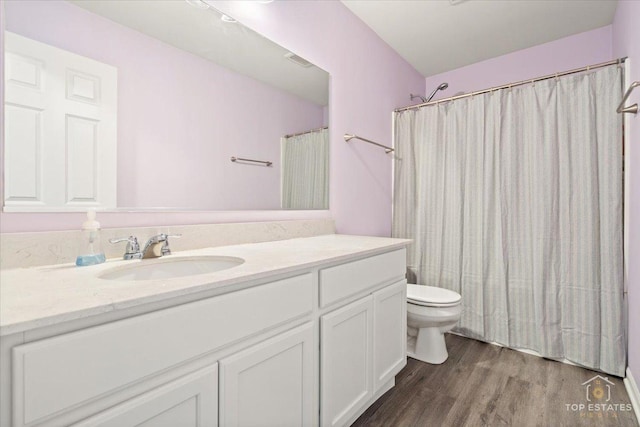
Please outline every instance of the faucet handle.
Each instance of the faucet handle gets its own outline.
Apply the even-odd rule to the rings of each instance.
[[[182,234],[164,234],[163,232],[162,236],[164,237],[164,242],[161,251],[162,256],[169,255],[171,255],[171,250],[169,246],[169,237],[174,238],[178,238],[182,237]]]
[[[130,237],[113,238],[109,239],[109,242],[113,244],[125,241],[129,241],[127,242],[133,241],[137,242],[137,238],[134,236],[128,236]]]
[[[130,237],[117,238],[109,239],[109,242],[113,244],[122,242],[126,241],[127,243],[124,256],[122,257],[126,260],[135,259],[141,258],[141,254],[139,244],[137,238],[134,236],[128,236]]]

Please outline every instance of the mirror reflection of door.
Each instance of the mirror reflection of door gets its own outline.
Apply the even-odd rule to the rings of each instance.
[[[146,0],[34,0],[1,2],[6,32],[110,68],[116,79],[112,85],[100,72],[72,64],[74,91],[76,110],[64,110],[71,105],[66,90],[59,89],[59,100],[48,102],[46,111],[24,99],[8,98],[14,94],[7,90],[6,139],[23,139],[19,144],[6,144],[5,171],[19,171],[6,181],[4,211],[67,211],[87,208],[129,210],[163,209],[186,210],[282,210],[282,136],[328,126],[328,74],[301,55],[294,54],[233,20],[222,18],[222,14],[203,2],[172,0],[155,1],[152,8]],[[72,118],[57,127],[68,126],[69,138],[58,138],[72,148],[65,159],[62,150],[49,143],[54,132],[36,133],[36,119],[51,114]],[[7,51],[4,59],[11,73],[27,73],[17,80],[32,80],[38,54],[27,54],[36,61],[29,66],[13,63]],[[107,117],[98,115],[89,98],[99,93],[102,104],[108,96],[116,105],[108,110],[114,125],[107,125]],[[272,168],[230,162],[231,156],[273,162]],[[67,76],[49,76],[50,66],[40,69],[42,83],[67,81]],[[57,184],[57,201],[53,202],[44,188]],[[104,141],[103,130],[116,142],[112,151]],[[35,89],[22,86],[21,91],[34,98]],[[326,209],[328,204],[306,205]],[[11,104],[23,105],[19,113]],[[269,7],[252,1],[254,7]],[[68,176],[88,178],[68,180]],[[323,157],[319,165],[328,164]],[[104,190],[103,182],[112,186]]]
[[[116,207],[117,93],[117,70],[112,66],[9,32],[5,32],[5,180],[5,209],[15,211],[44,211],[54,208],[80,209]]]

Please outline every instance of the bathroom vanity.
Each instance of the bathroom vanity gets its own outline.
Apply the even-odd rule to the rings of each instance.
[[[1,340],[1,426],[127,426],[131,425],[230,426],[255,425],[288,426],[348,426],[394,383],[394,377],[406,363],[406,240],[355,236],[328,235],[315,237],[180,252],[165,258],[228,257],[245,260],[242,264],[216,272],[168,279],[106,280],[105,274],[147,261],[111,261],[98,266],[78,268],[65,265],[5,270],[1,272],[0,326]],[[150,263],[163,263],[164,257]]]

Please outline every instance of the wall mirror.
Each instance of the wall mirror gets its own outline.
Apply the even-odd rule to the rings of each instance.
[[[154,208],[177,210],[229,210],[328,209],[328,73],[219,12],[200,0],[73,0],[13,1],[4,1],[5,31],[5,89],[4,210],[10,212],[50,212],[87,210],[143,210]],[[257,1],[255,7],[270,7]]]

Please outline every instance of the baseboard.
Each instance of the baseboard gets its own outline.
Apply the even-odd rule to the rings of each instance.
[[[627,367],[626,372],[626,376],[623,381],[628,394],[635,413],[637,419],[640,420],[640,392],[631,371],[629,367]]]

